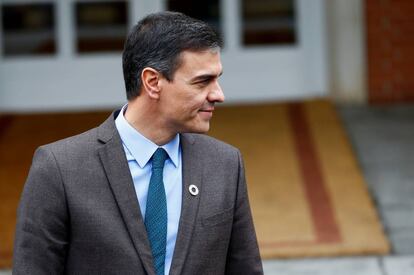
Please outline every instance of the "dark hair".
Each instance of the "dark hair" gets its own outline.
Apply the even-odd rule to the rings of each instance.
[[[131,100],[135,98],[139,95],[141,87],[141,76],[142,70],[146,67],[150,67],[158,71],[169,81],[171,81],[175,72],[180,65],[180,53],[186,50],[195,51],[201,51],[209,49],[220,49],[222,45],[221,40],[215,31],[206,23],[177,12],[165,11],[148,15],[137,23],[130,32],[125,43],[122,59],[123,63],[123,71],[127,95],[127,99]]]

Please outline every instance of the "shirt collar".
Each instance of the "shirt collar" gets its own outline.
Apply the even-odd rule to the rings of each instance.
[[[162,146],[159,146],[148,139],[131,126],[125,118],[124,113],[127,108],[127,104],[125,104],[122,109],[115,121],[115,124],[124,145],[128,150],[139,165],[142,168],[147,164],[156,150],[156,149],[160,147],[166,150],[170,159],[176,168],[178,167],[179,153],[180,138],[178,133],[170,142]]]

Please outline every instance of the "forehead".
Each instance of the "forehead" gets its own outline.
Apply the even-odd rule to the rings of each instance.
[[[177,70],[176,73],[186,74],[190,75],[207,74],[219,75],[222,71],[222,67],[220,54],[220,50],[207,50],[203,51],[183,51],[180,55],[180,65]]]

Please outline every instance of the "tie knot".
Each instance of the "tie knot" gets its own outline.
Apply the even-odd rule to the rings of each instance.
[[[163,169],[165,161],[168,157],[168,155],[166,151],[162,148],[158,148],[155,152],[152,157],[152,169],[159,168]]]

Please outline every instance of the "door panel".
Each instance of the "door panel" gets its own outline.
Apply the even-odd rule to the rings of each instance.
[[[79,54],[77,50],[77,42],[75,2],[91,2],[85,0],[51,1],[55,6],[55,36],[57,40],[57,52],[52,55],[40,55],[10,56],[4,55],[4,44],[0,45],[2,52],[0,59],[0,111],[40,111],[111,108],[122,105],[126,101],[122,72],[121,55],[119,51],[98,51]],[[295,43],[269,44],[258,45],[254,44],[244,45],[243,40],[242,0],[219,0],[221,29],[225,44],[222,54],[224,73],[221,79],[221,84],[224,90],[227,103],[252,102],[306,98],[327,95],[326,49],[324,0],[294,0],[295,16]],[[127,4],[127,17],[125,21],[130,27],[146,14],[168,8],[167,0],[129,0]],[[1,5],[12,3],[20,4],[42,2],[34,0],[21,1],[0,0]],[[4,27],[0,35],[4,38]],[[94,0],[93,2],[112,2]],[[275,24],[271,19],[270,25]],[[259,20],[257,24],[264,23]]]

